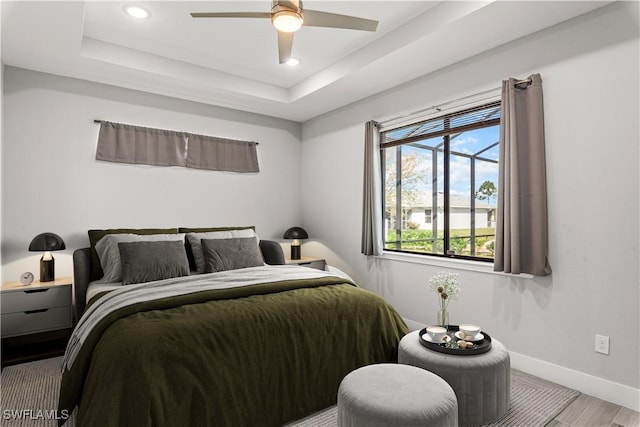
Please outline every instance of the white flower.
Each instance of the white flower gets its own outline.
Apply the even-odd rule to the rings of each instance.
[[[459,276],[457,273],[453,273],[442,271],[433,276],[429,281],[432,289],[438,293],[440,306],[441,309],[446,309],[451,300],[457,299],[460,291],[459,284]]]

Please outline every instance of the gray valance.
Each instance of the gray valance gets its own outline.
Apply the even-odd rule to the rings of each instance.
[[[256,146],[256,142],[234,140],[174,131],[143,127],[105,121],[99,121],[100,127],[96,156],[97,160],[122,163],[151,165],[158,166],[179,166],[210,170],[240,172],[259,172]]]
[[[189,135],[186,166],[191,168],[228,171],[237,172],[259,172],[256,146],[256,142],[240,141],[213,137],[198,135]]]
[[[107,122],[101,122],[96,157],[99,160],[122,163],[155,165],[156,166],[186,166],[185,158],[186,154],[186,142],[184,134],[179,132]]]

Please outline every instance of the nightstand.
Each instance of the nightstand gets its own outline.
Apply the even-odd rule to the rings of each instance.
[[[0,298],[1,330],[1,337],[5,338],[69,328],[72,326],[72,278],[61,278],[50,282],[44,282],[34,281],[31,285],[25,286],[18,282],[9,282],[2,285]]]
[[[287,258],[285,260],[285,264],[292,265],[298,265],[321,270],[325,270],[326,263],[325,259],[321,259],[312,257],[300,257],[302,259],[294,260]]]

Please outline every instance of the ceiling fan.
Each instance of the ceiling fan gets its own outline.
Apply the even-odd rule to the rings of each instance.
[[[312,10],[303,10],[302,0],[273,0],[271,12],[192,12],[191,17],[196,18],[266,18],[271,19],[272,23],[278,31],[279,64],[286,63],[291,57],[294,32],[305,26],[339,28],[375,32],[379,21],[344,15]]]

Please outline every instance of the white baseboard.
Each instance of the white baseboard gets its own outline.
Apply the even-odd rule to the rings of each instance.
[[[510,351],[511,367],[561,385],[595,397],[640,412],[640,390],[608,380],[538,359]],[[411,331],[422,329],[425,325],[421,323],[405,318],[405,322]]]
[[[640,411],[640,390],[621,384],[575,370],[530,357],[525,355],[509,351],[511,360],[511,367],[547,380],[615,404],[626,407],[635,411]]]

